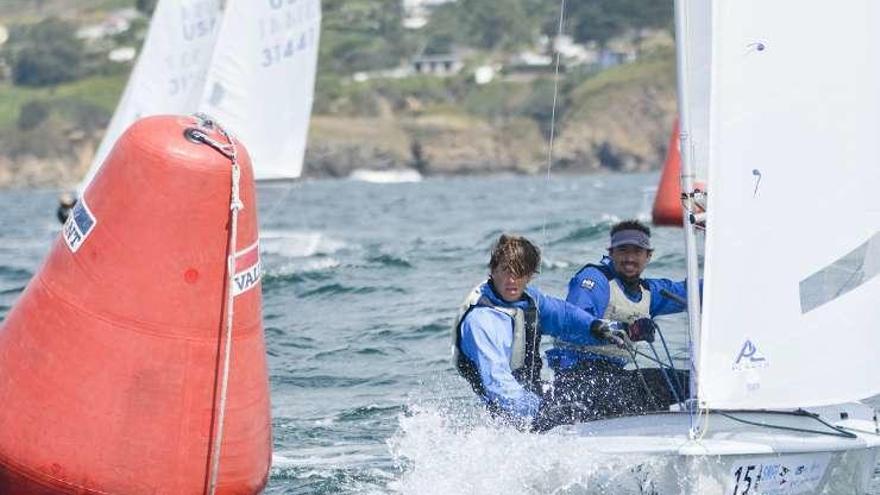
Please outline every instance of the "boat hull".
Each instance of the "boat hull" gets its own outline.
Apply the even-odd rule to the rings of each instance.
[[[708,425],[702,437],[691,439],[688,434],[691,418],[685,413],[664,413],[612,419],[579,425],[555,428],[550,434],[575,437],[583,449],[607,457],[604,468],[585,478],[580,491],[575,490],[570,493],[589,493],[688,494],[763,495],[838,493],[866,493],[880,450],[880,441],[873,422],[865,419],[850,419],[837,423],[850,437],[825,427],[814,418],[767,412],[730,413],[718,412],[699,418]]]

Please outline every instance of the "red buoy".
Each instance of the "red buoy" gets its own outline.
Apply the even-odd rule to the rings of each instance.
[[[679,143],[678,122],[676,121],[669,142],[666,158],[652,209],[652,221],[655,225],[672,226],[681,226],[683,222],[683,211],[681,201],[681,187],[680,183],[681,161]]]
[[[226,324],[227,259],[230,233],[231,159],[211,146],[184,138],[185,130],[199,125],[195,117],[148,117],[134,124],[121,138],[74,210],[45,262],[0,326],[0,494],[203,494],[208,486],[218,422]],[[267,372],[261,318],[260,264],[253,171],[243,146],[236,142],[244,207],[238,218],[233,310],[233,337],[216,494],[250,494],[259,492],[265,485],[272,456]],[[222,144],[226,138],[214,129],[203,132]]]

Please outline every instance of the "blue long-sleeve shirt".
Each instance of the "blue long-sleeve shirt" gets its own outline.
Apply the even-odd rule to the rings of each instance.
[[[524,388],[515,378],[510,367],[510,360],[513,350],[513,320],[506,314],[491,307],[479,306],[468,312],[461,324],[460,350],[476,365],[482,382],[484,394],[482,399],[488,403],[493,403],[512,415],[523,418],[531,418],[536,415],[541,403],[541,398]],[[533,287],[529,287],[525,290],[536,302],[542,333],[584,345],[595,345],[601,343],[588,331],[595,317],[563,300],[545,295]],[[511,303],[504,302],[487,283],[481,286],[481,292],[496,306],[528,308],[528,301],[524,299]]]
[[[617,277],[611,258],[604,256],[600,263],[606,267],[612,275],[611,280],[596,266],[586,266],[570,279],[566,301],[588,312],[595,318],[601,318],[606,312],[610,298],[610,283],[618,283],[626,296],[635,303],[641,301],[642,291],[628,292]],[[661,291],[666,290],[686,300],[687,295],[686,281],[674,281],[667,279],[650,278],[641,280],[651,293],[651,301],[649,309],[650,317],[686,311],[686,306],[672,298],[662,295]],[[567,348],[555,347],[547,351],[548,364],[555,370],[566,369],[574,366],[583,359],[606,359],[621,366],[625,365],[625,360],[599,356]],[[557,337],[564,341],[579,344],[564,337]]]

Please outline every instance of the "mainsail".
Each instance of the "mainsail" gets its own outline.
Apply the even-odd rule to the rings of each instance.
[[[82,194],[121,135],[132,123],[142,117],[161,114],[188,114],[194,112],[201,97],[205,76],[215,43],[222,14],[222,0],[160,0],[156,7],[141,52],[102,141],[97,150],[91,166],[78,188],[78,197]]]
[[[707,408],[792,408],[837,404],[880,393],[880,360],[876,359],[880,341],[880,212],[876,197],[880,179],[880,40],[880,4],[872,0],[850,0],[829,5],[791,0],[740,0],[715,3],[712,21],[712,52],[708,150],[710,203],[705,251],[704,309],[698,362],[700,402]],[[827,32],[817,32],[815,26],[827,27]]]
[[[161,0],[157,6],[140,56],[88,174],[79,187],[80,196],[123,131],[138,118],[151,115],[204,113],[217,120],[245,144],[251,156],[256,180],[297,178],[301,173],[315,81],[321,16],[320,0],[291,1],[271,0],[256,3],[238,0],[212,0]]]

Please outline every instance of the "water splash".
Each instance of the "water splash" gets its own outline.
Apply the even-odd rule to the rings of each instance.
[[[471,424],[460,415],[454,415],[429,406],[414,406],[399,418],[400,428],[388,442],[394,459],[404,473],[388,486],[394,493],[420,495],[459,493],[500,494],[559,494],[652,493],[653,484],[651,472],[652,462],[646,459],[635,469],[628,467],[634,464],[633,459],[595,453],[592,447],[577,437],[551,433],[540,435],[496,426],[482,414],[470,414]]]

